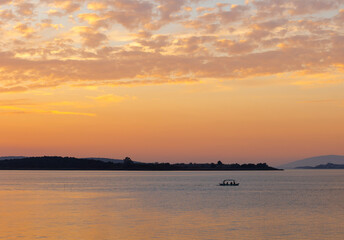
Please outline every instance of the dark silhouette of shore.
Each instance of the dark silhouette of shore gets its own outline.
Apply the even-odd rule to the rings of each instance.
[[[70,157],[48,156],[44,156],[42,157],[28,157],[20,159],[9,159],[0,161],[0,170],[125,170],[148,171],[227,171],[260,170],[281,170],[269,166],[265,163],[251,164],[223,164],[220,160],[216,163],[191,163],[187,164],[183,163],[177,163],[173,164],[167,163],[146,163],[134,162],[128,157],[124,159],[121,163],[106,162],[98,160],[86,159]]]

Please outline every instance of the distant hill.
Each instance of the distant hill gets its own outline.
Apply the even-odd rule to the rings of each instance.
[[[298,167],[298,169],[344,169],[344,164],[338,164],[326,163],[328,164],[324,164],[318,165],[314,167]]]
[[[315,167],[319,165],[325,165],[329,163],[336,164],[344,164],[344,156],[336,155],[326,155],[324,156],[318,156],[304,159],[292,162],[279,166],[279,168],[286,169],[292,169],[302,167]]]

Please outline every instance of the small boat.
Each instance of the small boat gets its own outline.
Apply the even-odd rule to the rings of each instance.
[[[218,185],[220,186],[239,186],[239,183],[235,182],[235,180],[233,179],[227,179],[223,180],[223,182]]]

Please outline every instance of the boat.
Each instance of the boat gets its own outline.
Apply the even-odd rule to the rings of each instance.
[[[219,183],[219,186],[239,186],[239,183],[235,182],[235,180],[233,179],[226,179],[221,183]]]

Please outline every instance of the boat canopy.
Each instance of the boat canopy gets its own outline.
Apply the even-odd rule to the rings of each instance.
[[[222,181],[225,182],[232,182],[230,181],[235,182],[235,180],[233,179],[226,179]]]
[[[223,181],[223,182],[218,185],[222,186],[237,186],[240,184],[238,183],[233,179],[226,179],[224,180]]]

